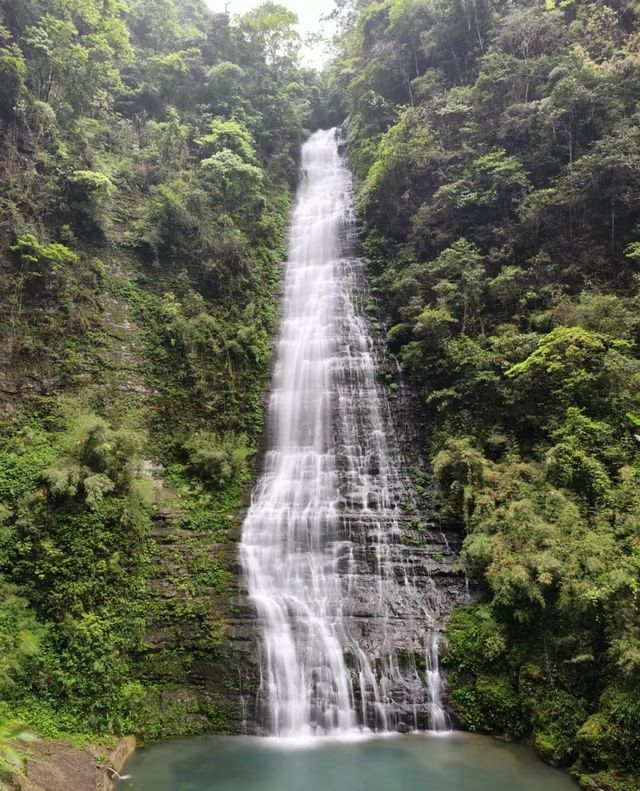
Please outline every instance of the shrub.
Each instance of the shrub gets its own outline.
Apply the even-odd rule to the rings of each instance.
[[[234,479],[247,473],[247,460],[250,454],[246,435],[229,432],[222,434],[204,431],[199,431],[186,441],[183,446],[188,455],[188,462],[193,471],[204,480],[219,488],[223,487]]]

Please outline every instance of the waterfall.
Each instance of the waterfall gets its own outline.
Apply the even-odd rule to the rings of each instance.
[[[400,455],[387,412],[387,399],[377,377],[375,350],[362,306],[363,288],[362,262],[356,257],[350,176],[338,152],[336,130],[316,132],[302,147],[303,174],[291,222],[288,259],[284,276],[281,322],[268,415],[266,456],[242,530],[241,557],[248,593],[257,611],[261,656],[260,717],[270,733],[287,736],[346,732],[359,726],[378,730],[446,727],[438,662],[438,594],[418,549],[402,542],[411,495],[403,479]]]

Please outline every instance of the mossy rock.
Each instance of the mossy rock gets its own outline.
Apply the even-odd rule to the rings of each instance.
[[[507,738],[521,738],[524,734],[520,700],[509,677],[500,675],[492,676],[488,675],[479,675],[475,680],[463,681],[456,677],[450,685],[450,692],[455,716],[464,727],[473,732],[483,732],[500,734]]]
[[[519,738],[523,736],[524,732],[521,701],[511,679],[506,675],[487,675],[478,675],[476,683],[480,704],[483,710],[488,730],[502,733],[506,736],[513,738]]]
[[[603,771],[593,774],[578,772],[572,774],[582,789],[586,791],[637,791],[640,786],[639,778],[636,776],[619,774],[613,771]]]
[[[554,765],[561,765],[566,763],[565,759],[567,755],[566,741],[559,734],[552,732],[542,732],[534,734],[533,745],[536,751],[545,762]]]
[[[540,731],[536,731],[536,739],[539,733],[544,735],[547,751],[542,754],[549,762],[560,765],[568,765],[577,757],[579,748],[577,734],[587,715],[586,702],[565,692],[557,690],[542,699],[535,713],[534,722],[543,724]]]
[[[610,724],[606,715],[602,712],[596,712],[587,719],[576,734],[582,750],[591,756],[602,755],[610,738]]]

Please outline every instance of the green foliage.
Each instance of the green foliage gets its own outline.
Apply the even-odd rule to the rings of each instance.
[[[13,431],[6,435],[0,435],[0,502],[13,504],[35,488],[39,482],[44,469],[53,461],[55,450],[51,443],[51,438],[40,421],[34,420],[22,425],[18,422]]]
[[[3,603],[0,609],[0,638],[5,655],[0,686],[10,721],[15,716],[46,737],[136,732],[155,737],[225,727],[225,710],[199,700],[165,705],[169,677],[147,642],[150,633],[173,634],[185,626],[193,637],[188,649],[174,652],[170,671],[185,679],[198,651],[228,651],[225,627],[231,554],[219,549],[233,537],[263,416],[261,397],[268,370],[291,185],[298,180],[299,143],[320,100],[318,76],[298,68],[295,16],[270,2],[239,19],[210,11],[201,0],[5,1],[0,4],[0,332],[5,353],[0,368],[0,567]],[[172,515],[176,546],[190,558],[181,569],[168,563],[150,530],[155,506]],[[163,599],[149,580],[161,574],[176,597]],[[190,547],[200,540],[212,550]]]
[[[124,698],[130,670],[127,654],[142,643],[143,621],[136,613],[136,601],[141,596],[150,549],[147,539],[148,523],[145,488],[137,478],[142,437],[127,429],[114,430],[103,418],[64,407],[47,425],[58,430],[44,432],[45,421],[33,418],[10,436],[20,440],[5,456],[9,463],[2,493],[3,526],[0,559],[4,576],[14,581],[11,587],[4,580],[0,625],[5,660],[2,670],[2,693],[18,708],[33,694],[53,705],[70,705],[75,711],[74,729],[128,729],[126,710],[135,711],[135,700],[127,704]]]
[[[536,351],[526,359],[507,370],[506,375],[515,379],[520,387],[528,391],[531,399],[545,404],[545,409],[554,411],[573,405],[589,407],[596,410],[611,408],[610,400],[618,386],[625,392],[638,376],[638,364],[634,361],[627,362],[620,357],[627,354],[630,349],[629,344],[624,340],[613,341],[581,328],[559,327],[542,338]],[[599,393],[605,391],[607,399],[607,406],[598,404]]]
[[[285,7],[274,2],[267,0],[242,17],[241,24],[253,47],[257,49],[264,57],[267,64],[275,67],[279,62],[296,59],[299,42],[299,34],[295,31],[294,26],[297,22],[297,16]]]
[[[22,769],[25,763],[25,756],[20,747],[36,741],[35,735],[28,730],[18,721],[8,717],[3,710],[0,714],[0,778],[10,780],[15,771]]]
[[[499,731],[512,738],[522,737],[522,718],[515,680],[509,673],[505,660],[507,649],[507,638],[504,628],[495,619],[490,609],[483,604],[471,607],[462,607],[455,610],[448,631],[448,649],[445,663],[450,675],[454,712],[464,726],[472,731],[489,732]],[[497,668],[495,673],[490,672],[489,667]]]
[[[255,153],[254,142],[250,133],[243,125],[235,121],[217,118],[210,123],[210,132],[197,142],[209,154],[216,154],[227,149],[238,155],[243,160],[250,163],[255,161]]]
[[[522,698],[525,705],[532,713],[532,718],[535,731],[534,747],[543,758],[554,765],[568,765],[574,761],[578,754],[577,732],[587,715],[587,709],[584,699],[576,698],[565,690],[551,689],[541,696],[538,684],[529,689],[522,683]]]
[[[22,92],[27,71],[27,65],[21,51],[17,45],[11,41],[10,33],[4,25],[0,25],[0,104],[2,116],[9,119],[15,112],[17,102]]]
[[[389,343],[418,390],[443,520],[465,532],[462,564],[481,583],[481,603],[454,611],[449,630],[449,688],[457,715],[466,727],[529,739],[550,762],[571,765],[585,787],[633,788],[638,785],[637,746],[632,724],[640,709],[630,679],[636,678],[639,624],[637,530],[640,518],[636,488],[640,476],[637,211],[640,170],[638,127],[638,14],[614,3],[504,3],[397,0],[351,4],[341,18],[340,52],[329,77],[346,111],[347,151],[357,179],[358,205],[373,284],[389,333]]]
[[[103,234],[107,229],[109,218],[110,200],[114,191],[114,185],[104,173],[88,171],[74,171],[69,178],[69,207],[76,232],[84,236],[90,236],[94,234]]]
[[[243,161],[242,157],[230,149],[226,148],[201,161],[201,175],[205,182],[205,189],[211,192],[220,203],[223,210],[228,214],[251,211],[257,211],[259,216],[260,209],[256,204],[262,180],[262,174],[259,168]]]
[[[45,630],[37,620],[24,599],[17,595],[15,589],[2,580],[2,597],[0,603],[0,643],[2,650],[2,658],[0,662],[0,688],[4,694],[10,693],[10,688],[20,681],[24,682],[30,658],[35,656],[39,653]]]
[[[211,432],[199,431],[187,440],[184,444],[184,448],[188,455],[188,464],[202,479],[218,487],[223,487],[239,475],[243,478],[247,475],[247,459],[250,453],[247,443],[246,435],[237,436],[232,433],[227,433],[221,436]]]
[[[43,472],[42,477],[49,495],[55,499],[82,500],[93,510],[101,504],[105,495],[110,493],[127,494],[133,487],[143,443],[141,436],[127,429],[113,430],[105,420],[93,414],[80,414],[74,417],[65,440],[65,453]]]
[[[46,245],[41,244],[33,234],[25,234],[17,239],[10,249],[14,255],[17,267],[20,273],[21,287],[30,291],[63,288],[66,281],[69,277],[69,270],[78,263],[78,255],[64,245],[57,243]]]

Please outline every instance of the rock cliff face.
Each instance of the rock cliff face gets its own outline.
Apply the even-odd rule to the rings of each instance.
[[[255,704],[259,723],[278,735],[346,731],[361,723],[375,730],[446,728],[438,660],[442,628],[453,606],[470,595],[454,567],[459,548],[456,537],[439,529],[415,487],[409,458],[420,465],[410,399],[364,312],[370,301],[363,260],[358,255],[350,176],[336,149],[336,131],[320,131],[304,143],[302,157],[304,173],[291,222],[289,256],[283,283],[283,310],[267,430],[268,454],[245,524],[241,548],[249,588],[255,602],[264,681]]]
[[[57,740],[39,740],[30,746],[24,767],[13,775],[6,786],[2,784],[1,789],[11,789],[15,791],[82,791],[113,791],[115,778],[136,748],[136,741],[134,737],[126,737],[113,744],[87,744],[82,747]]]
[[[323,328],[331,327],[334,337],[325,339],[332,349],[330,382],[318,382],[329,406],[323,430],[331,474],[331,518],[321,524],[307,552],[304,534],[288,537],[282,553],[263,554],[254,575],[273,574],[273,580],[257,600],[278,596],[278,607],[287,611],[301,595],[283,569],[300,562],[300,574],[310,573],[309,584],[322,578],[328,605],[323,623],[340,620],[335,643],[351,695],[347,720],[378,729],[446,728],[445,695],[437,657],[443,646],[442,632],[453,606],[471,600],[473,593],[456,565],[461,535],[442,527],[429,502],[429,480],[420,451],[424,445],[414,398],[380,339],[362,259],[357,257],[357,236],[350,205],[348,173],[343,168],[340,183],[345,218],[336,226],[344,262],[334,281],[319,284],[320,292],[333,287],[339,310]],[[162,735],[215,731],[255,733],[273,727],[275,707],[262,681],[269,652],[270,607],[259,613],[249,599],[238,555],[244,513],[237,513],[229,529],[214,533],[185,528],[181,513],[159,509],[153,534],[156,548],[146,653],[141,661],[141,676],[155,688],[154,709],[164,716]],[[310,672],[291,705],[314,684],[322,692],[318,674],[329,670],[323,659],[314,660],[312,644],[307,638],[315,629],[304,608],[290,614],[296,660]],[[258,533],[252,540],[262,547],[264,534],[282,514],[280,489],[273,505],[262,484],[258,494],[266,499]],[[265,468],[271,481],[282,425],[270,423],[264,435]],[[308,496],[310,470],[286,483],[292,510]],[[279,419],[289,433],[288,421],[305,405],[284,399],[281,381],[275,376],[274,400],[289,405]],[[303,435],[307,419],[318,419],[313,409],[298,418]],[[297,345],[297,333],[281,338],[281,344]],[[285,289],[282,302],[290,307],[293,295]],[[264,569],[265,558],[275,558],[273,568]],[[278,356],[280,379],[285,361]],[[285,328],[293,322],[285,315]]]
[[[161,509],[156,515],[153,537],[155,545],[154,570],[150,583],[150,605],[145,653],[140,659],[141,677],[154,688],[154,708],[164,720],[162,726],[164,735],[183,735],[209,732],[242,733],[255,731],[255,718],[250,702],[255,699],[259,681],[259,671],[253,614],[246,602],[237,557],[237,545],[241,521],[241,513],[223,542],[212,540],[210,532],[183,529],[181,514]]]
[[[155,545],[146,652],[140,659],[141,676],[155,688],[154,708],[163,716],[163,734],[182,735],[207,732],[264,733],[260,712],[263,703],[256,612],[247,595],[237,552],[244,512],[238,513],[223,540],[209,532],[184,529],[182,514],[166,509],[157,510],[152,538]],[[453,606],[471,600],[474,592],[456,566],[461,540],[460,534],[440,527],[409,482],[403,491],[405,514],[398,520],[399,534],[390,549],[394,574],[401,584],[410,579],[381,633],[377,602],[376,552],[365,521],[344,499],[342,521],[343,529],[362,538],[353,557],[349,628],[376,666],[391,649],[401,665],[395,688],[389,690],[395,710],[388,727],[428,728],[427,693],[423,678],[431,660],[424,636],[435,627],[440,633]],[[379,371],[392,371],[398,386],[390,387],[383,380],[379,383],[389,407],[387,418],[401,465],[400,476],[408,483],[420,461],[417,451],[421,444],[412,393],[397,381],[397,372],[379,347]],[[355,658],[347,656],[347,662],[355,672]],[[405,682],[415,672],[415,684]],[[220,575],[210,570],[224,569]]]
[[[347,629],[370,659],[375,673],[382,681],[383,694],[387,700],[387,727],[392,730],[427,729],[437,726],[433,718],[434,692],[440,695],[446,708],[446,681],[438,678],[435,683],[444,685],[437,691],[431,685],[438,670],[438,655],[445,649],[443,629],[454,606],[472,601],[476,592],[457,565],[463,535],[439,524],[438,514],[431,509],[414,484],[414,476],[417,470],[428,480],[419,451],[423,444],[419,435],[419,420],[411,392],[401,381],[380,343],[377,350],[377,371],[394,370],[395,388],[381,379],[378,384],[383,404],[387,405],[385,418],[390,455],[397,463],[396,478],[398,489],[391,496],[400,504],[403,515],[395,518],[391,534],[383,548],[383,562],[388,568],[386,574],[393,582],[390,605],[382,618],[378,604],[380,597],[380,550],[376,536],[379,525],[354,507],[355,503],[345,488],[342,521],[345,534],[355,538],[349,585]],[[362,712],[361,719],[372,728],[381,727],[377,712],[370,707]],[[357,666],[354,657],[348,657],[353,675]],[[354,690],[359,685],[354,677]]]

